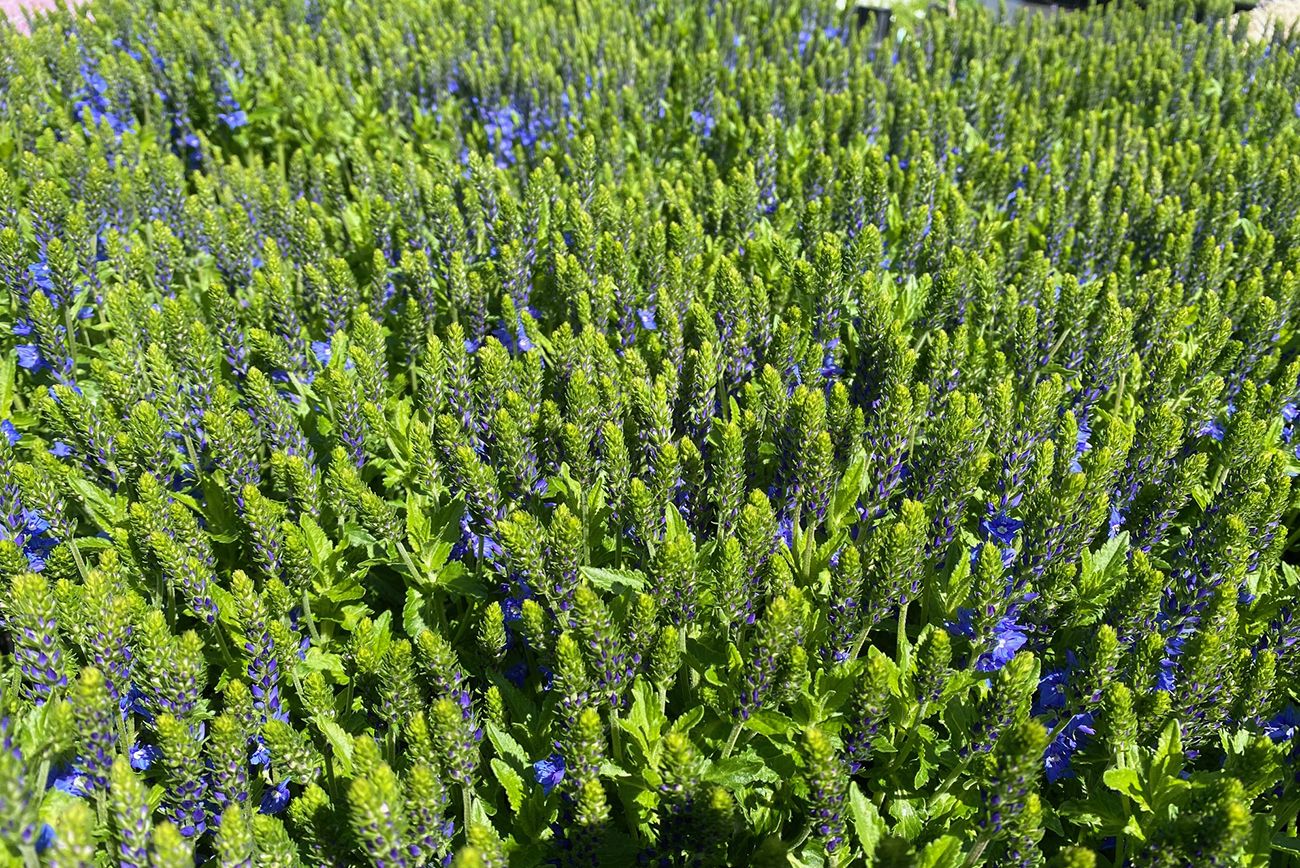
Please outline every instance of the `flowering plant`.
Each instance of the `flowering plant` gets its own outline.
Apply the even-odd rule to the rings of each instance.
[[[826,2],[343,0],[98,1],[38,20],[30,37],[0,29],[0,273],[8,290],[0,406],[0,861],[32,866],[317,865],[1277,865],[1300,856],[1300,592],[1296,556],[1300,332],[1300,35],[1250,43],[1218,4],[1192,12],[1161,1],[1043,19],[929,16],[879,40]]]

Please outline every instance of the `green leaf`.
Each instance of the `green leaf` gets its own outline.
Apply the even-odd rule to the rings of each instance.
[[[1300,838],[1277,835],[1272,840],[1272,846],[1273,850],[1295,856],[1300,856]]]
[[[646,586],[647,578],[641,573],[637,571],[621,570],[582,566],[579,571],[593,587],[617,593],[621,593],[625,591],[639,592]]]
[[[757,781],[773,783],[780,779],[779,775],[767,767],[757,755],[751,753],[743,756],[733,756],[715,763],[707,769],[703,776],[704,781],[718,784],[733,791]]]
[[[895,821],[893,832],[908,841],[912,841],[921,833],[924,823],[924,818],[918,807],[923,807],[923,800],[915,799],[892,798],[889,802],[889,812]]]
[[[423,507],[423,498],[416,494],[415,490],[408,490],[406,502],[406,534],[413,547],[416,551],[421,551],[429,538],[430,524],[429,518]]]
[[[342,659],[337,653],[325,652],[313,645],[308,650],[303,660],[298,662],[298,667],[307,671],[315,671],[328,672],[335,676],[336,680],[344,683],[348,680]]]
[[[469,573],[461,562],[457,561],[449,565],[440,572],[438,580],[438,586],[452,593],[472,599],[489,600],[493,598],[491,590],[479,575]]]
[[[1106,770],[1103,775],[1103,782],[1111,789],[1134,800],[1145,810],[1151,810],[1142,791],[1142,781],[1137,771],[1130,768],[1116,768]]]
[[[954,868],[962,864],[964,855],[960,839],[951,835],[944,835],[927,845],[916,862],[917,868]]]
[[[531,761],[527,753],[517,740],[505,730],[493,723],[486,723],[485,730],[489,739],[498,755],[504,757],[512,757],[524,765],[528,765]]]
[[[790,718],[778,712],[770,710],[762,710],[752,715],[744,724],[745,728],[762,735],[772,736],[776,735],[783,736],[788,734],[797,728],[796,722]]]
[[[308,515],[304,515],[300,518],[299,526],[303,533],[308,550],[312,557],[314,565],[324,572],[334,551],[334,545],[320,526]]]
[[[671,725],[671,731],[683,733],[687,732],[701,721],[705,715],[704,707],[698,705],[676,719]]]
[[[837,485],[827,514],[826,525],[828,531],[833,531],[841,525],[854,509],[865,487],[866,455],[864,450],[859,449]]]
[[[518,814],[523,801],[525,783],[523,779],[517,771],[500,759],[493,757],[490,762],[491,767],[496,778],[500,783],[505,791],[508,799],[511,811]]]
[[[345,776],[351,775],[353,768],[353,739],[339,724],[332,720],[315,715],[313,719],[317,727],[332,747],[334,757],[338,764],[338,771]]]
[[[666,521],[665,540],[669,540],[691,536],[688,526],[675,504],[669,503],[666,510],[665,521]]]
[[[876,806],[865,797],[856,782],[851,782],[849,790],[850,809],[856,834],[867,864],[871,863],[878,844],[888,831],[887,824],[880,815]]]
[[[84,504],[91,518],[101,530],[107,531],[124,523],[127,516],[127,502],[125,498],[115,496],[82,477],[68,476],[67,482]]]
[[[426,599],[419,589],[414,587],[408,587],[403,612],[403,627],[408,637],[414,639],[427,629],[427,625],[420,611]]]

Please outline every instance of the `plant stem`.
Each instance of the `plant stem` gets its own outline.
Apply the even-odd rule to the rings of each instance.
[[[620,727],[620,718],[618,708],[616,704],[612,709],[610,715],[610,734],[611,752],[616,762],[621,763],[623,758],[621,744]]]
[[[311,609],[310,600],[310,596],[308,590],[304,589],[301,596],[301,601],[303,612],[303,616],[314,645],[319,645],[320,639]]]
[[[905,601],[900,607],[898,616],[897,633],[897,661],[900,669],[906,670],[910,661],[910,653],[911,647],[907,635],[907,617],[909,601]]]
[[[468,841],[469,830],[471,819],[473,815],[473,793],[470,785],[465,785],[462,790],[463,809],[464,819],[464,832]]]
[[[722,755],[722,759],[729,758],[735,747],[742,728],[742,723],[738,720],[733,726],[728,740],[724,748]]]
[[[84,581],[88,580],[88,570],[86,564],[74,538],[69,538],[68,542],[69,548],[79,573]]]

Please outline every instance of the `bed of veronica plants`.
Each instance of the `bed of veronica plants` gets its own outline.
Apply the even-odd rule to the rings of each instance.
[[[1270,866],[1298,858],[1300,623],[1293,488],[1300,403],[1300,39],[1251,44],[1223,11],[1132,7],[1002,24],[981,13],[931,17],[876,43],[828,5],[778,2],[346,0],[101,0],[0,37],[0,277],[8,289],[0,377],[0,862],[27,866],[562,865]]]

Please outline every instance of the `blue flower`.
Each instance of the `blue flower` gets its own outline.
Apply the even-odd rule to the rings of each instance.
[[[1020,648],[1026,644],[1027,638],[1023,628],[1010,615],[1001,619],[994,628],[992,648],[980,656],[975,667],[978,672],[993,672],[999,670],[1008,664]]]
[[[1039,684],[1039,694],[1033,708],[1033,715],[1041,715],[1047,710],[1063,708],[1065,703],[1065,689],[1068,683],[1069,672],[1065,669],[1053,671],[1042,677]]]
[[[265,743],[259,740],[258,744],[251,756],[249,761],[252,766],[266,766],[269,762],[270,756],[269,749]]]
[[[226,127],[232,131],[248,124],[248,116],[244,110],[241,108],[231,112],[218,113],[218,118]]]
[[[987,538],[994,540],[1004,546],[1010,546],[1019,532],[1023,527],[1023,521],[1012,518],[1003,510],[982,520],[980,526]]]
[[[39,834],[34,843],[35,850],[38,854],[42,854],[54,844],[55,840],[55,829],[48,823],[44,823]]]
[[[35,535],[43,534],[51,528],[48,521],[34,511],[28,510],[24,510],[24,525],[28,533]]]
[[[1225,434],[1225,429],[1222,423],[1217,420],[1211,420],[1202,426],[1197,432],[1197,436],[1207,436],[1216,442],[1222,442]]]
[[[9,419],[0,421],[0,431],[11,446],[15,445],[21,440],[21,435]]]
[[[22,344],[16,346],[18,364],[25,369],[33,372],[37,372],[45,367],[45,363],[41,355],[39,348],[34,344]]]
[[[1108,521],[1108,538],[1112,539],[1119,534],[1125,521],[1125,516],[1117,506],[1112,505],[1110,509]]]
[[[537,761],[533,766],[536,781],[542,785],[544,794],[549,795],[554,788],[564,779],[565,771],[565,759],[559,754],[553,754],[546,759]]]
[[[654,310],[647,308],[637,310],[637,316],[642,328],[649,331],[657,331],[657,323]]]
[[[311,349],[318,362],[323,366],[328,365],[330,361],[332,352],[331,343],[324,341],[313,341],[311,344]]]
[[[145,744],[137,744],[129,751],[129,759],[131,767],[138,771],[147,771],[162,755],[160,749],[153,745]]]
[[[1300,710],[1293,704],[1288,704],[1285,709],[1274,716],[1265,724],[1264,732],[1275,743],[1294,739],[1300,731]]]
[[[1087,736],[1095,735],[1093,714],[1086,712],[1072,716],[1047,749],[1044,758],[1046,780],[1050,783],[1075,776],[1071,765],[1072,756],[1085,741]]]
[[[504,674],[507,679],[519,689],[524,688],[528,673],[528,668],[526,663],[521,661],[513,664],[505,669]]]
[[[66,765],[51,771],[47,784],[47,788],[58,790],[76,797],[84,797],[89,796],[91,783],[87,775],[75,766]]]
[[[66,443],[62,441],[56,441],[49,450],[50,455],[60,458],[66,458],[73,454],[72,448]]]
[[[273,815],[282,812],[290,801],[290,794],[287,779],[274,787],[265,791],[262,796],[259,808],[259,813]]]
[[[42,261],[28,266],[28,274],[34,286],[44,291],[47,295],[52,293],[54,288],[50,268],[46,262]]]

